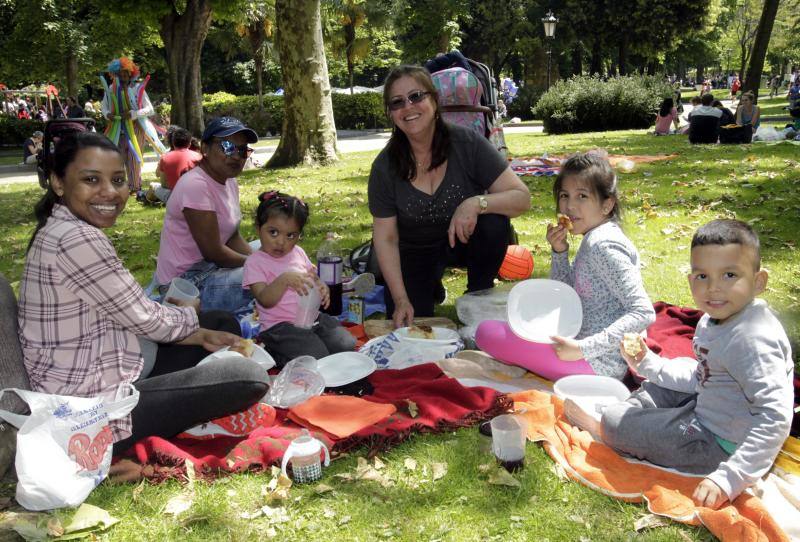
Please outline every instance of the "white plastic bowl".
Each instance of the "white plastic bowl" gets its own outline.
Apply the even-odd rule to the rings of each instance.
[[[571,375],[559,379],[554,385],[554,394],[561,399],[571,399],[587,413],[599,419],[604,408],[609,405],[624,401],[630,396],[629,390],[619,381],[611,377],[595,375]]]
[[[556,335],[569,338],[575,337],[580,331],[582,324],[582,305],[579,297],[573,288],[563,282],[547,279],[530,279],[516,284],[509,293],[507,309],[508,321],[511,330],[519,337],[528,341],[547,344],[552,343],[551,336]]]

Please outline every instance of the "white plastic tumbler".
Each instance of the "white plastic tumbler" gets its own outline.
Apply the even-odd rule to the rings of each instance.
[[[183,301],[190,301],[196,299],[200,296],[200,291],[193,283],[185,279],[178,277],[172,279],[169,287],[165,295],[163,304],[166,306],[177,306],[166,300],[171,298]]]
[[[524,425],[517,416],[507,414],[498,416],[492,419],[490,424],[492,435],[492,449],[498,461],[510,471],[521,469],[524,463],[526,437]]]
[[[320,311],[321,297],[318,287],[315,285],[309,288],[307,294],[298,296],[297,312],[293,323],[295,326],[308,329],[312,327],[318,316]]]

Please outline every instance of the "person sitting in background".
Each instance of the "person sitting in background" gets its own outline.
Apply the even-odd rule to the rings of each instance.
[[[196,166],[199,161],[203,158],[201,154],[189,148],[192,138],[191,132],[178,126],[170,133],[170,145],[173,149],[161,156],[155,173],[162,183],[152,183],[146,197],[151,201],[156,198],[162,202],[166,203],[173,189],[182,175]]]
[[[29,165],[36,164],[38,152],[42,150],[43,131],[35,131],[30,138],[26,139],[23,145],[23,163]]]
[[[792,84],[789,90],[787,97],[789,101],[789,110],[793,109],[799,105],[800,105],[800,80],[795,80]]]
[[[728,109],[724,106],[720,100],[714,100],[712,106],[719,109],[722,113],[720,120],[720,126],[725,126],[731,124],[735,124],[735,117],[733,113]]]
[[[655,135],[667,135],[671,133],[670,124],[674,125],[675,132],[679,127],[679,119],[677,109],[674,107],[672,98],[665,98],[662,102],[656,118],[655,127]]]
[[[722,115],[722,111],[712,106],[714,99],[713,95],[709,93],[702,96],[701,101],[702,105],[696,108],[690,113],[689,134],[689,141],[694,144],[701,143],[716,143],[718,139],[719,133],[720,119]]]
[[[755,98],[751,90],[742,94],[739,105],[736,111],[736,124],[743,126],[750,124],[754,133],[760,125],[760,108],[755,103]]]

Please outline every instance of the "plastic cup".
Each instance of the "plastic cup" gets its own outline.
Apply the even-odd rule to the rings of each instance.
[[[498,416],[492,419],[490,424],[492,435],[492,450],[495,456],[502,466],[510,472],[522,469],[524,465],[525,447],[526,437],[523,425],[516,416],[507,414]]]
[[[163,304],[167,306],[177,306],[165,300],[172,298],[183,301],[191,301],[200,297],[200,291],[196,286],[188,280],[177,277],[172,279],[169,287],[165,295]]]
[[[307,329],[311,328],[319,315],[320,310],[321,298],[319,290],[316,286],[309,288],[307,295],[298,295],[297,312],[293,323],[295,326]]]

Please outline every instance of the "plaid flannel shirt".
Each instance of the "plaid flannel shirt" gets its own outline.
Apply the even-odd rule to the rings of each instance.
[[[46,224],[37,234],[28,252],[19,295],[19,331],[25,364],[33,390],[46,393],[87,397],[102,396],[109,402],[114,401],[120,385],[133,382],[139,377],[143,364],[137,335],[162,343],[179,341],[198,329],[198,317],[192,308],[169,308],[151,301],[118,257],[110,241],[103,232],[72,214],[65,206],[57,204]],[[110,423],[116,441],[131,435],[132,421],[129,416]]]

